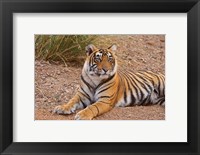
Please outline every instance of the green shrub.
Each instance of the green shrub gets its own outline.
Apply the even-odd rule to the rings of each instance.
[[[94,43],[97,36],[95,35],[35,35],[35,58],[37,59],[49,61],[63,62],[66,65],[72,63],[83,64],[83,60],[85,57],[85,47],[89,44]]]

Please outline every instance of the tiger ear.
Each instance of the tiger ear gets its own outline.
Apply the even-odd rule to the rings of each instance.
[[[89,44],[91,45],[86,46],[86,48],[85,48],[87,56],[88,56],[92,53],[97,49],[93,44]]]
[[[112,51],[116,51],[117,50],[117,46],[118,45],[114,44],[112,45],[107,49],[111,49]]]

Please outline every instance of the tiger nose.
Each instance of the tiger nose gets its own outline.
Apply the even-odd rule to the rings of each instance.
[[[106,73],[108,70],[109,69],[104,69],[102,70]]]

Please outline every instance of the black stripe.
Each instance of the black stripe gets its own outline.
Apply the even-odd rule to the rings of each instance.
[[[138,77],[145,81],[145,85],[147,85],[147,86],[151,92],[153,89],[148,83],[149,81],[148,81],[143,77],[142,76],[137,74]],[[153,81],[150,81],[151,82]],[[146,82],[147,82],[147,83],[146,84]],[[153,84],[154,83],[152,83],[152,84]]]
[[[139,83],[140,86],[141,82],[137,80],[135,76],[133,75],[135,74],[130,74],[133,76],[131,78],[134,83],[137,87],[136,87],[138,91],[138,95],[139,95],[139,91],[141,96],[139,96],[138,97],[139,100],[140,98],[141,97],[142,100],[144,95],[143,92],[137,84],[136,81]],[[143,86],[142,88],[144,88]]]
[[[131,101],[130,105],[134,105],[136,100],[134,96],[133,92],[129,85],[131,84],[128,83],[129,90],[131,95]]]
[[[134,96],[132,88],[130,87],[130,82],[131,84],[131,85],[133,88],[135,92],[136,90],[136,96],[137,94],[136,98],[137,96],[139,100],[139,94],[137,88],[135,88],[134,84],[130,81],[134,80],[129,76],[126,76],[127,80],[126,78],[128,84],[128,88],[131,93],[131,104],[129,105],[134,105],[136,100],[135,96]]]
[[[161,99],[160,97],[156,104],[163,105],[161,104],[165,102],[165,97],[161,97]]]
[[[103,89],[100,92],[98,92],[99,95],[101,93],[106,90],[110,88],[114,85],[114,83],[111,83],[112,85],[109,84],[109,85],[107,85],[108,87],[104,89]],[[109,85],[110,85],[110,86]]]
[[[130,82],[128,77],[126,75],[125,77],[128,87],[129,92],[130,90],[131,98],[131,104],[130,102],[131,105],[134,104],[135,100],[132,90],[130,86],[130,83],[128,82]]]
[[[85,80],[81,74],[81,80],[86,84],[90,91],[92,87],[93,90],[94,88],[86,81]]]
[[[134,105],[135,104],[135,100],[136,100],[133,94],[132,93],[131,91],[131,105]]]
[[[140,98],[139,93],[138,87],[133,78],[128,76],[126,77],[128,78],[130,82],[132,87],[133,87],[136,92],[136,96],[137,95],[136,97],[139,99]],[[135,86],[136,86],[136,87],[135,88]],[[131,90],[132,92],[132,89]],[[133,92],[132,93],[133,95]]]
[[[140,79],[141,79],[138,75],[134,74],[132,75],[134,76],[136,81],[138,81],[138,84],[139,82],[143,89],[144,88],[149,94],[149,91],[147,89],[146,84],[139,80]]]
[[[93,104],[92,106],[96,107],[96,108],[98,112],[97,116],[99,113],[99,108],[95,105]]]
[[[148,73],[157,78],[158,82],[158,86],[157,86],[159,90],[159,92],[158,90],[159,94],[158,95],[160,96],[160,80],[157,74],[150,72],[148,72]]]
[[[111,98],[116,94],[114,94],[110,96],[101,96],[97,99],[104,98]]]
[[[130,91],[131,97],[131,103],[129,104],[134,105],[135,101],[135,96],[134,98],[133,92],[130,86],[130,85],[129,81],[130,83],[129,77],[126,77],[127,79],[126,78],[128,86],[128,90]],[[134,86],[133,85],[133,87],[134,87]]]
[[[143,99],[144,95],[142,91],[141,92],[141,100],[139,101],[139,105],[141,105],[143,100],[145,99]]]
[[[164,78],[161,74],[160,77],[163,87],[161,91],[163,92],[160,94],[164,95],[165,94],[164,90],[165,86]]]
[[[91,66],[92,62],[92,60],[93,56],[90,56],[89,61],[89,66]]]
[[[94,68],[98,65],[94,64],[89,68]]]
[[[110,98],[110,96],[101,96],[97,99],[104,98]]]
[[[142,101],[141,105],[148,105],[149,99],[150,99],[150,95],[149,95]]]
[[[165,101],[165,97],[160,104],[161,106]]]
[[[161,97],[163,93],[162,89],[163,91],[162,87],[163,88],[164,85],[162,84],[164,84],[161,76],[159,74],[158,76],[160,84],[160,86],[159,93]]]
[[[127,98],[126,89],[125,87],[124,96],[124,100],[126,104],[127,102]]]
[[[79,99],[85,109],[87,106],[88,105],[84,105],[86,104],[82,101],[81,96],[80,97],[78,93],[78,95]]]
[[[95,53],[93,53],[92,57],[91,55],[90,63],[92,64],[94,61],[95,57]]]
[[[80,93],[86,98],[90,101],[91,101],[90,96],[89,98],[88,94],[85,94],[79,91],[79,93]]]
[[[98,101],[100,100],[97,101],[105,104],[109,104],[110,106],[110,103],[102,101]]]
[[[160,89],[161,91],[160,81],[159,77],[156,75],[154,76],[157,78],[158,82],[158,94],[160,97]]]
[[[81,90],[85,93],[86,96],[87,94],[87,97],[90,101],[91,103],[91,98],[90,97],[81,86]]]
[[[115,75],[115,74],[105,80],[104,80],[95,88],[97,89],[104,84],[111,80]]]
[[[116,95],[117,95],[120,89],[120,84],[122,84],[122,82],[120,74],[118,74],[119,80],[120,81],[117,86],[117,88]],[[117,99],[116,97],[115,101],[115,103]]]
[[[146,78],[148,78],[152,83],[154,87],[155,85],[153,78],[154,77],[149,76],[149,73],[147,72],[138,72],[146,76]]]
[[[144,88],[145,91],[149,93],[146,89],[146,86],[143,84],[145,83],[143,83],[137,79],[135,74],[131,74],[133,75],[135,80],[138,81],[139,85],[140,84],[142,88]],[[143,100],[144,95],[142,90],[139,89],[141,93],[141,99]]]
[[[87,106],[82,100],[80,97],[80,102],[81,102],[84,108],[88,107]]]

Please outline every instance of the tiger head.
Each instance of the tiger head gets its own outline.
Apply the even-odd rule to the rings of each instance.
[[[117,62],[115,54],[116,49],[117,51],[117,46],[115,45],[113,45],[106,49],[99,49],[94,46],[95,45],[89,44],[91,45],[86,46],[86,51],[87,57],[84,65],[84,69],[87,73],[88,75],[93,76],[99,77],[102,78],[107,78],[114,75],[117,69]]]

